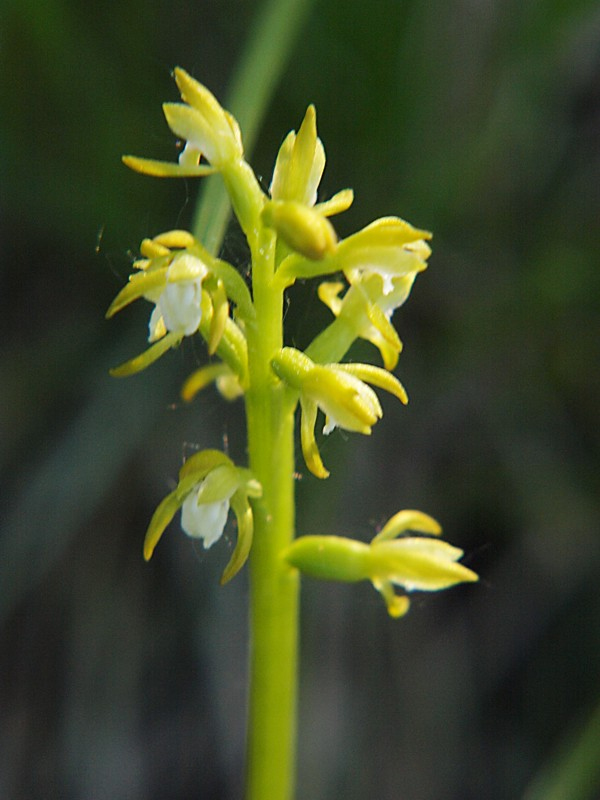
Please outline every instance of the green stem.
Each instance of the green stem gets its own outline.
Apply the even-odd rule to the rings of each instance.
[[[263,486],[263,500],[255,505],[255,523],[254,540],[250,558],[251,596],[250,706],[249,710],[246,800],[291,800],[294,790],[298,632],[298,605],[299,585],[297,573],[282,563],[279,553],[292,542],[294,534],[294,406],[270,367],[271,358],[282,346],[283,294],[272,281],[275,245],[272,234],[264,234],[253,260],[253,282],[256,322],[248,328],[248,348],[250,387],[246,395],[246,408],[250,467]]]
[[[250,697],[247,764],[247,800],[291,800],[294,792],[297,673],[298,603],[299,586],[297,575],[280,563],[279,554],[292,540],[294,533],[294,407],[275,381],[270,365],[271,357],[282,345],[283,290],[275,288],[272,281],[274,249],[273,244],[262,257],[258,247],[253,248],[253,284],[256,319],[247,328],[250,387],[246,395],[249,465],[263,486],[263,500],[255,505],[254,541],[250,558],[251,586],[250,621]],[[257,18],[231,85],[227,106],[241,125],[247,154],[250,150],[278,81],[313,0],[267,0]],[[193,234],[214,254],[219,251],[230,212],[230,199],[219,175],[204,179],[192,226]]]

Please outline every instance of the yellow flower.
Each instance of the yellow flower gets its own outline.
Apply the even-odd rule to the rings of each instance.
[[[234,510],[238,524],[237,544],[220,582],[225,583],[239,571],[247,559],[251,547],[253,534],[253,514],[248,498],[258,499],[262,493],[261,486],[247,469],[236,467],[226,455],[217,450],[206,450],[195,454],[186,461],[180,471],[178,485],[158,506],[149,525],[144,542],[144,557],[148,562],[164,531],[180,507],[182,512],[181,523],[183,531],[190,537],[200,539],[207,550],[222,536],[230,507]]]
[[[328,217],[346,210],[352,204],[353,196],[352,190],[343,190],[326,202],[316,205],[317,191],[325,165],[325,152],[321,141],[317,136],[315,107],[310,105],[298,132],[290,131],[282,144],[277,157],[270,189],[271,200],[266,203],[262,213],[263,223],[277,231],[278,235],[291,249],[312,260],[318,260],[333,252],[337,242],[337,237]]]
[[[254,310],[249,292],[241,275],[231,264],[210,255],[190,233],[180,230],[173,230],[143,241],[140,248],[143,257],[133,263],[134,271],[125,287],[120,291],[108,309],[106,316],[110,317],[137,299],[143,298],[155,305],[149,320],[149,336],[150,348],[111,371],[112,375],[121,377],[131,375],[146,368],[170,348],[179,344],[184,337],[194,335],[198,330],[205,339],[210,356],[216,353],[224,360],[223,368],[228,367],[232,378],[237,381],[240,391],[247,380],[247,345],[243,330],[244,322],[253,320]],[[230,397],[234,394],[234,382],[224,378],[218,381]],[[237,323],[230,317],[230,300],[235,304]]]
[[[187,142],[177,164],[132,156],[124,156],[123,160],[125,164],[136,171],[157,177],[201,177],[220,169],[227,164],[239,161],[243,155],[243,147],[238,123],[232,115],[222,108],[212,93],[181,68],[175,68],[174,75],[183,103],[163,103],[163,111],[168,124],[174,134]],[[200,164],[200,160],[203,155],[211,166]]]
[[[396,217],[385,217],[377,220],[339,243],[336,255],[338,262],[348,281],[352,284],[364,277],[375,274],[380,276],[383,281],[383,296],[390,294],[394,291],[394,279],[422,271],[427,267],[427,259],[432,251],[425,241],[431,238],[431,233],[416,229],[406,221]]]
[[[301,441],[304,458],[308,467],[317,477],[326,478],[330,474],[323,465],[315,438],[314,429],[319,407],[325,414],[324,434],[328,434],[336,427],[368,435],[372,427],[383,414],[378,398],[367,382],[384,389],[399,398],[403,403],[407,402],[406,392],[398,380],[387,371],[372,365],[356,363],[348,364],[316,364],[304,354],[293,348],[283,348],[272,361],[272,366],[276,374],[291,387],[299,391],[301,408]]]
[[[425,270],[431,250],[426,241],[432,237],[430,233],[415,228],[407,222],[397,217],[387,217],[378,219],[358,232],[338,242],[334,248],[327,250],[316,261],[310,253],[303,253],[301,249],[282,260],[277,272],[278,279],[284,287],[290,286],[299,278],[310,278],[342,271],[349,283],[353,285],[373,276],[377,276],[382,280],[381,295],[385,296],[396,293],[396,280]],[[324,211],[317,205],[314,210]]]
[[[442,532],[439,524],[431,517],[419,511],[405,510],[393,516],[369,545],[346,537],[326,536],[306,536],[297,538],[282,555],[290,565],[313,577],[348,582],[370,580],[385,600],[389,614],[397,619],[408,611],[410,603],[407,594],[396,595],[394,587],[399,585],[406,593],[414,591],[437,591],[464,582],[478,581],[477,574],[457,561],[464,555],[462,550],[436,538]],[[413,530],[426,536],[398,536],[408,530]]]
[[[270,189],[272,199],[278,201],[291,201],[314,207],[317,197],[317,190],[325,167],[326,159],[323,144],[317,136],[316,125],[316,111],[314,106],[310,104],[298,133],[290,131],[281,146],[277,157]]]
[[[384,283],[380,275],[374,274],[360,275],[349,288],[342,282],[324,282],[319,285],[318,292],[319,297],[330,309],[335,316],[343,319],[350,328],[354,330],[356,336],[369,341],[379,349],[386,369],[393,370],[398,361],[398,357],[402,349],[402,343],[391,321],[391,317],[396,308],[403,304],[408,296],[417,273],[413,272],[403,276],[392,278],[392,292],[384,293]],[[347,290],[342,299],[339,295],[346,288]]]
[[[144,298],[155,305],[149,321],[149,341],[152,346],[138,356],[111,370],[111,374],[118,377],[134,374],[150,365],[170,348],[179,344],[184,337],[192,335],[198,330],[202,317],[202,283],[209,273],[208,267],[199,257],[188,252],[187,248],[194,246],[195,241],[192,235],[184,231],[175,230],[144,241],[140,247],[143,258],[134,262],[135,272],[130,275],[129,281],[112,302],[106,314],[107,319],[137,299]],[[175,252],[170,248],[178,248]]]

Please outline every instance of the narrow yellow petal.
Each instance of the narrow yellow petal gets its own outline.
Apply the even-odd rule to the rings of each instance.
[[[253,539],[253,513],[247,498],[242,492],[236,492],[231,498],[231,507],[235,514],[238,526],[237,539],[236,546],[229,561],[222,574],[220,581],[221,585],[223,585],[230,581],[239,571],[248,559]]]
[[[345,284],[341,282],[322,282],[318,287],[318,298],[326,305],[327,305],[334,315],[338,316],[342,307],[342,301],[339,297],[339,293],[344,289]]]
[[[187,378],[182,387],[181,392],[182,399],[186,402],[190,402],[198,393],[220,377],[230,372],[228,366],[221,363],[217,363],[204,366],[195,371]]]
[[[220,451],[215,449],[207,449],[198,452],[189,457],[182,466],[179,472],[179,481],[180,485],[184,480],[190,479],[194,482],[199,482],[212,470],[219,466],[225,465],[234,466],[230,458]]]
[[[334,365],[336,369],[342,370],[362,380],[387,391],[397,397],[404,404],[408,404],[408,398],[405,389],[396,377],[386,370],[369,364],[355,363],[344,363],[342,364]]]
[[[155,236],[153,241],[168,248],[186,249],[196,245],[196,240],[192,234],[185,230],[174,229]]]
[[[390,616],[395,619],[402,617],[408,612],[410,605],[410,601],[407,595],[397,595],[391,581],[382,581],[374,580],[372,583],[376,590],[379,591],[386,604],[387,609]]]
[[[367,315],[370,322],[388,343],[400,352],[402,348],[402,344],[396,330],[380,306],[375,303],[369,302],[367,305]]]
[[[442,534],[442,529],[439,523],[432,517],[424,513],[417,510],[402,510],[389,519],[380,532],[373,538],[372,543],[393,539],[408,530],[437,536]]]
[[[163,103],[163,110],[167,123],[174,134],[192,144],[203,153],[211,164],[218,164],[222,155],[221,147],[224,143],[223,139],[202,113],[195,108],[181,103]],[[230,131],[231,140],[233,136]]]
[[[159,243],[152,239],[146,238],[141,243],[140,248],[140,252],[145,258],[152,259],[158,257],[167,256],[171,254],[169,248]]]
[[[177,345],[183,338],[182,334],[171,332],[154,344],[144,352],[117,367],[108,371],[114,377],[126,377],[137,373],[143,370],[160,358],[168,349]]]
[[[123,163],[130,168],[139,173],[154,177],[201,177],[213,174],[218,170],[208,165],[185,165],[173,162],[169,162],[133,156],[129,155],[122,156]]]
[[[408,537],[373,543],[370,550],[371,580],[388,580],[395,584],[403,586],[406,591],[435,591],[446,588],[462,582],[473,582],[478,580],[477,574],[457,561],[464,554],[461,549],[441,540],[424,537]]]
[[[316,403],[301,398],[301,443],[304,459],[309,470],[318,478],[325,479],[330,475],[329,471],[325,468],[321,458],[315,438],[314,430],[317,416],[318,409]]]
[[[183,100],[199,112],[206,120],[210,127],[221,133],[225,127],[232,128],[226,117],[224,110],[210,90],[179,67],[175,67],[174,76]]]
[[[110,318],[123,308],[135,300],[154,290],[163,288],[166,283],[167,271],[167,267],[163,267],[158,269],[139,272],[131,276],[128,284],[124,286],[114,299],[106,313],[106,319]]]
[[[209,505],[218,502],[229,499],[235,491],[239,488],[241,480],[239,472],[233,464],[223,464],[211,470],[202,481],[196,497],[197,504],[205,504]]]
[[[328,200],[323,202],[317,203],[314,207],[319,213],[327,217],[339,214],[347,210],[352,204],[354,197],[353,189],[345,189],[338,192]]]
[[[358,248],[385,247],[397,247],[420,240],[432,238],[432,233],[415,228],[409,223],[399,217],[382,217],[371,223],[356,233],[344,240],[348,247]]]
[[[149,561],[157,544],[166,528],[171,521],[183,502],[182,498],[178,497],[176,491],[166,496],[156,509],[153,515],[146,533],[143,548],[144,560]]]

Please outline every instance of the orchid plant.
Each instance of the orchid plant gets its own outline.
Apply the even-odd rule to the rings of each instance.
[[[315,109],[310,105],[298,130],[287,134],[277,156],[269,190],[266,194],[245,158],[239,123],[202,84],[178,67],[173,73],[183,102],[163,104],[168,127],[184,143],[177,164],[125,155],[124,163],[137,172],[158,177],[199,177],[219,173],[251,253],[249,280],[233,265],[215,256],[188,231],[172,230],[143,241],[129,280],[108,309],[108,318],[139,298],[151,303],[147,350],[112,370],[114,376],[128,376],[143,370],[187,337],[201,336],[211,360],[187,378],[181,392],[187,403],[212,382],[227,401],[244,398],[249,465],[237,465],[217,449],[198,452],[183,463],[176,488],[161,501],[150,522],[144,544],[144,558],[150,559],[164,531],[180,509],[182,531],[210,548],[223,534],[230,509],[237,520],[237,543],[222,576],[222,584],[232,579],[249,559],[251,595],[250,701],[247,764],[247,800],[289,800],[293,796],[297,671],[299,579],[301,574],[337,581],[369,581],[382,596],[390,616],[401,617],[408,611],[412,591],[434,591],[478,579],[475,573],[459,562],[463,551],[441,540],[439,523],[421,511],[403,510],[394,515],[369,543],[332,535],[295,535],[294,432],[296,409],[300,408],[300,442],[306,468],[319,479],[328,478],[315,431],[321,414],[323,435],[338,428],[368,436],[383,412],[375,389],[385,390],[406,404],[408,395],[393,373],[402,345],[390,318],[408,297],[416,275],[427,267],[430,234],[397,217],[384,217],[340,241],[330,219],[350,207],[354,193],[346,188],[325,201],[318,201],[318,188],[325,165],[325,150],[317,134]],[[334,318],[303,352],[284,345],[283,316],[284,296],[297,279],[322,279],[317,293]],[[379,352],[383,366],[342,360],[356,339],[367,339]]]

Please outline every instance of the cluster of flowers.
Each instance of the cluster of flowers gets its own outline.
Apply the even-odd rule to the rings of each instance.
[[[282,292],[299,279],[331,276],[344,278],[320,283],[318,294],[335,318],[304,352],[286,346],[271,359],[272,374],[284,383],[301,408],[301,445],[307,468],[320,479],[328,476],[316,443],[315,428],[319,409],[325,414],[324,434],[339,428],[368,435],[383,411],[372,386],[385,390],[407,403],[406,391],[392,373],[403,345],[390,319],[409,294],[416,275],[427,267],[430,234],[394,216],[380,219],[340,241],[329,218],[350,208],[354,193],[346,188],[325,202],[317,202],[317,191],[325,165],[325,152],[316,130],[316,113],[310,105],[297,133],[291,130],[280,147],[268,195],[264,192],[244,157],[239,125],[207,89],[181,69],[174,70],[183,102],[163,104],[168,127],[186,143],[176,164],[126,155],[123,162],[138,172],[159,177],[197,177],[219,172],[227,188],[235,213],[253,253],[259,248],[261,232],[268,228],[278,237],[274,278]],[[131,375],[145,368],[186,337],[201,334],[214,361],[190,375],[181,394],[188,401],[212,381],[227,400],[243,395],[251,385],[246,332],[256,319],[255,303],[244,279],[232,265],[212,255],[187,231],[173,230],[142,242],[133,273],[108,310],[109,317],[140,297],[154,304],[149,321],[148,350],[111,371],[114,376]],[[394,596],[392,583],[407,589],[437,589],[463,581],[476,580],[476,575],[458,562],[463,552],[433,537],[441,531],[433,519],[417,512],[399,512],[369,545],[337,537],[300,537],[283,557],[293,568],[339,580],[370,579],[383,596],[392,615],[399,616],[409,607],[407,598]],[[181,469],[178,486],[159,506],[147,531],[144,554],[149,559],[161,534],[181,506],[183,531],[210,546],[221,536],[230,506],[238,520],[238,543],[222,578],[228,581],[246,561],[252,540],[252,502],[260,501],[261,487],[247,469],[236,467],[224,454],[210,450],[192,456]],[[355,363],[339,363],[357,337],[371,342],[380,352],[384,367]],[[396,538],[409,528],[428,536]],[[338,565],[351,561],[351,569]]]

